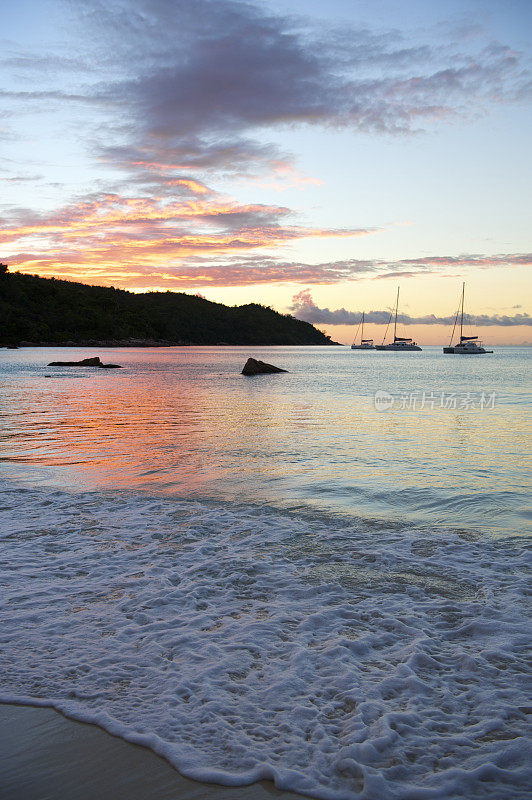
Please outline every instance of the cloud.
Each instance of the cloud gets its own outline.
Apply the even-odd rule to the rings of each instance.
[[[134,142],[126,144],[97,143],[94,147],[94,157],[127,173],[129,182],[146,183],[145,163],[158,163],[167,167],[167,174],[179,175],[182,171],[203,174],[215,171],[217,175],[234,174],[246,175],[272,169],[281,158],[278,149],[272,145],[264,144],[242,136],[222,137],[210,139],[179,137],[177,133],[172,137],[160,139],[148,137],[141,131],[132,135]],[[156,183],[161,190],[167,182],[163,174],[156,182],[153,172],[149,176],[149,182]],[[288,162],[289,156],[285,153],[282,157]]]
[[[317,179],[299,174],[290,155],[268,140],[274,130],[295,125],[401,134],[448,121],[458,116],[477,116],[496,104],[517,100],[531,89],[521,56],[502,45],[487,44],[480,39],[463,50],[461,40],[455,47],[447,41],[439,48],[424,42],[413,45],[398,32],[353,27],[316,29],[307,19],[270,12],[262,4],[215,0],[113,0],[105,3],[85,0],[83,22],[98,51],[93,60],[107,67],[108,77],[93,84],[87,95],[116,118],[118,131],[94,137],[93,155],[121,171],[124,183],[115,185],[112,190],[129,192],[135,186],[158,197],[172,196],[176,180],[183,178],[205,182],[206,175],[215,173],[218,179],[231,173],[253,179],[260,187],[278,190],[313,185]],[[148,162],[169,165],[165,171],[149,169]]]
[[[38,214],[27,209],[14,209],[0,221],[0,244],[4,247],[9,263],[23,271],[88,280],[101,279],[102,274],[124,286],[149,286],[150,282],[174,287],[244,285],[312,278],[314,267],[292,266],[266,259],[263,263],[248,260],[216,266],[215,257],[222,255],[227,259],[238,253],[276,246],[304,238],[348,237],[367,235],[373,231],[366,229],[332,229],[307,227],[294,224],[290,209],[278,205],[242,204],[217,194],[192,179],[180,179],[174,189],[182,195],[177,198],[126,197],[116,194],[94,195],[48,214]],[[194,265],[186,262],[191,258],[199,259]],[[209,262],[200,260],[208,254]]]
[[[18,43],[5,39],[1,39],[2,49],[0,56],[0,68],[6,68],[20,71],[20,75],[26,78],[29,73],[34,73],[36,78],[52,73],[61,72],[66,74],[94,72],[98,71],[98,64],[86,59],[80,58],[79,52],[68,55],[55,53],[53,43],[44,51],[25,51]],[[59,46],[64,48],[65,40],[63,36]],[[38,49],[38,43],[34,46]]]
[[[361,321],[361,313],[348,311],[344,308],[333,310],[316,306],[312,297],[309,289],[300,292],[292,297],[292,304],[289,309],[290,313],[297,318],[315,324],[324,323],[333,325],[346,324],[350,325],[357,324]]]
[[[296,124],[401,134],[459,116],[476,116],[496,104],[517,101],[531,94],[531,82],[522,55],[502,44],[488,42],[479,35],[469,40],[457,35],[454,44],[445,33],[441,45],[420,41],[413,44],[397,30],[374,30],[353,26],[317,26],[311,20],[268,10],[264,4],[223,0],[80,0],[69,9],[78,16],[83,45],[72,56],[18,52],[4,56],[4,67],[39,76],[41,86],[5,94],[21,101],[87,102],[99,105],[116,120],[115,141],[108,142],[108,127],[97,146],[101,155],[131,169],[141,160],[177,163],[184,169],[251,169],[280,157],[274,146],[259,141],[271,128]],[[70,75],[69,90],[59,89],[53,80],[57,70]]]
[[[0,181],[16,184],[17,183],[36,182],[41,180],[43,176],[38,174],[31,175],[11,175],[8,177],[3,177],[0,174]]]
[[[468,267],[472,266],[483,267],[510,266],[532,266],[532,253],[525,253],[523,254],[502,254],[494,255],[472,254],[465,254],[454,256],[427,256],[420,258],[407,259],[391,262],[380,261],[380,264],[408,266],[420,269],[430,268],[434,270],[437,269],[453,267]]]
[[[333,310],[316,306],[308,289],[300,292],[292,297],[292,305],[289,309],[290,313],[299,319],[315,324],[344,325],[353,325],[361,323],[362,313],[349,311],[344,308]],[[521,313],[513,316],[503,315],[468,315],[467,320],[469,324],[480,326],[495,326],[510,327],[522,325],[532,326],[532,317],[525,313]],[[455,320],[455,315],[444,317],[438,317],[434,315],[415,317],[399,313],[398,320],[401,324],[436,325],[451,326]],[[365,323],[386,324],[390,321],[390,311],[379,311],[371,310],[365,312]]]
[[[323,185],[325,181],[303,174],[286,160],[278,159],[271,162],[271,173],[268,178],[255,178],[254,182],[261,187],[268,188],[280,192],[290,189],[302,189],[307,188],[312,185]]]
[[[391,261],[380,259],[348,259],[314,264],[284,260],[269,253],[262,255],[257,252],[306,238],[357,237],[379,233],[379,229],[362,228],[334,229],[311,227],[295,224],[291,210],[281,205],[243,204],[219,194],[190,176],[174,180],[173,196],[125,196],[115,193],[95,194],[47,214],[38,214],[25,208],[13,209],[0,220],[0,244],[9,263],[22,271],[86,281],[97,280],[132,288],[148,288],[152,285],[186,289],[200,287],[246,286],[271,284],[332,285],[356,281],[362,278],[385,279],[443,273],[461,275],[465,269],[532,266],[532,254],[464,254],[456,256],[435,256]],[[167,165],[146,163],[146,171],[165,172]],[[338,316],[343,309],[329,313]]]
[[[402,277],[413,277],[424,274],[438,274],[452,270],[460,274],[466,268],[486,269],[500,267],[510,268],[515,267],[532,266],[532,254],[463,254],[455,256],[429,256],[391,261],[383,259],[350,259],[313,265],[292,264],[293,268],[297,266],[312,272],[313,280],[306,282],[321,283],[336,283],[355,280],[361,276],[377,279],[386,279]]]
[[[189,0],[171,0],[155,3],[144,0],[128,1],[129,45],[145,55],[139,59],[139,74],[132,79],[108,84],[108,97],[118,97],[136,110],[147,133],[162,137],[199,137],[209,134],[227,134],[292,122],[358,127],[367,130],[404,130],[420,121],[466,111],[466,105],[482,105],[515,99],[530,86],[518,54],[501,44],[488,44],[473,53],[448,52],[424,44],[408,48],[399,32],[373,32],[363,29],[317,31],[302,19],[270,13],[259,5],[221,0],[196,0],[192,7]],[[98,27],[110,30],[124,24],[125,4],[114,1],[99,18]]]

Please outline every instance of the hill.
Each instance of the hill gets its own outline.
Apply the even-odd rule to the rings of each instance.
[[[174,292],[151,292],[139,294],[111,287],[93,286],[51,278],[9,272],[4,265],[0,265],[0,344],[103,344],[126,345],[134,344],[259,345],[332,345],[330,338],[309,324],[256,303],[233,307],[209,301],[201,297]]]

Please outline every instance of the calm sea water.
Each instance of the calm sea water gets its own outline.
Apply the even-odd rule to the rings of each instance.
[[[3,536],[6,565],[2,580],[1,700],[48,704],[156,749],[189,776],[235,785],[269,777],[279,786],[322,798],[525,798],[532,777],[526,766],[526,668],[527,526],[530,522],[528,447],[530,388],[527,348],[500,348],[491,356],[464,358],[443,355],[439,347],[406,354],[352,351],[345,348],[192,348],[97,350],[103,361],[122,363],[122,370],[46,367],[50,360],[76,360],[94,354],[84,349],[25,349],[0,352],[3,426],[1,435]],[[289,373],[245,378],[239,373],[249,354],[288,369]]]
[[[99,351],[104,361],[119,361],[125,368],[120,371],[46,368],[50,360],[76,360],[88,355],[86,350],[32,349],[2,352],[4,416],[2,455],[7,476],[23,485],[84,489],[124,488],[188,497],[270,504],[294,510],[308,507],[367,518],[519,534],[530,520],[527,434],[530,430],[529,348],[502,348],[490,357],[444,358],[440,348],[426,348],[422,353],[364,353],[341,348],[254,348],[254,355],[287,368],[290,374],[245,378],[239,374],[250,348],[192,348]],[[376,392],[391,394],[391,408],[375,408]]]

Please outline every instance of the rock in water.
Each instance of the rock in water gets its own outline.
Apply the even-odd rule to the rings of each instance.
[[[285,373],[288,371],[275,366],[253,358],[248,358],[248,359],[243,369],[241,374],[248,376],[260,374],[277,373]]]
[[[91,357],[93,358],[88,358],[78,361],[61,361],[51,362],[46,366],[76,366],[95,367],[108,369],[121,368],[120,365],[112,364],[103,364],[99,357]]]
[[[62,361],[50,362],[47,366],[92,366],[99,367],[102,363],[99,357],[95,357],[91,358],[87,358],[79,361]]]

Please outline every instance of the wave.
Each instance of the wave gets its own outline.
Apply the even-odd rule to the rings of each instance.
[[[525,799],[532,777],[527,754],[526,647],[528,632],[525,608],[527,547],[523,539],[489,537],[439,529],[431,535],[408,526],[367,524],[321,514],[283,512],[272,508],[148,497],[138,494],[90,492],[78,494],[10,488],[0,493],[4,560],[0,700],[52,706],[75,719],[93,722],[128,740],[151,747],[189,778],[239,786],[267,778],[280,787],[326,800],[478,797]]]

